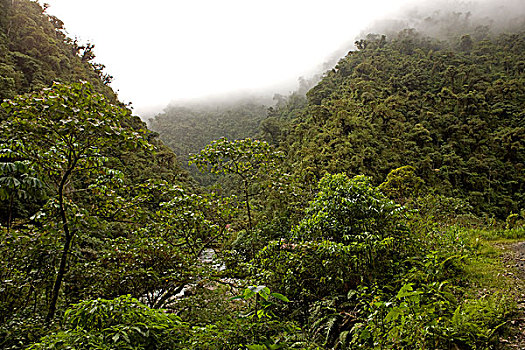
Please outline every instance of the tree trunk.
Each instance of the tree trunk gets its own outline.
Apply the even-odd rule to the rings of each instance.
[[[58,272],[54,284],[52,293],[52,297],[46,320],[49,323],[53,319],[55,312],[61,285],[66,270],[67,258],[72,238],[71,236],[66,236],[61,258]]]
[[[250,233],[252,229],[252,227],[251,210],[249,202],[249,196],[248,187],[246,181],[244,181],[244,185],[245,199],[247,212],[248,220],[248,226]]]
[[[55,315],[56,307],[61,286],[66,271],[67,259],[73,235],[70,230],[64,202],[64,188],[71,173],[77,161],[73,161],[71,166],[67,169],[60,182],[58,190],[58,194],[60,213],[65,240],[61,258],[59,268],[53,287],[52,296],[46,320],[49,324]]]
[[[244,186],[244,190],[246,206],[248,219],[248,225],[249,233],[251,237],[251,243],[252,257],[255,257],[255,244],[254,240],[258,237],[253,237],[252,234],[253,234],[252,225],[251,210],[249,200],[249,195],[247,182],[243,179]]]

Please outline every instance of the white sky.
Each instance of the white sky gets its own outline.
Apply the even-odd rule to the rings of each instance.
[[[117,90],[122,101],[131,102],[139,115],[153,108],[159,111],[173,100],[188,99],[243,90],[256,91],[263,89],[274,92],[293,90],[299,76],[307,76],[337,50],[349,50],[357,34],[371,22],[401,8],[408,0],[170,0],[39,0],[51,5],[47,12],[63,20],[69,36],[95,44],[96,62],[105,64],[107,72],[115,77],[111,87]]]

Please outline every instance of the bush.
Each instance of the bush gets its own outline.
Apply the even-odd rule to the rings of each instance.
[[[161,349],[168,349],[183,348],[187,327],[178,316],[159,310],[151,309],[130,296],[122,296],[112,300],[99,299],[84,301],[74,305],[65,312],[63,330],[54,334],[42,338],[40,343],[34,344],[30,349]]]
[[[394,296],[387,299],[377,297],[373,299],[368,295],[361,295],[362,316],[349,333],[349,344],[351,348],[389,349],[393,348],[416,349],[442,349],[451,347],[465,349],[483,349],[492,348],[497,342],[498,331],[504,324],[512,308],[507,298],[498,295],[486,296],[478,300],[469,299],[459,304],[446,282],[434,282],[417,287],[411,283],[404,284]]]
[[[388,199],[363,176],[357,176],[352,179],[343,174],[326,175],[319,183],[319,191],[310,204],[302,221],[292,229],[291,239],[271,242],[258,255],[254,261],[254,268],[264,283],[302,304],[302,309],[306,310],[311,303],[322,298],[346,293],[360,284],[367,284],[393,275],[396,264],[410,247],[408,230],[404,222],[403,209]]]

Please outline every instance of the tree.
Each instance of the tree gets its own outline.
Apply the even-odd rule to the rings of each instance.
[[[412,198],[417,198],[420,188],[424,181],[416,175],[414,166],[404,166],[393,170],[387,175],[386,181],[381,184],[378,188],[380,190],[391,199],[396,201],[396,202],[404,205]]]
[[[251,231],[253,227],[253,220],[252,211],[250,203],[251,198],[261,192],[261,185],[277,167],[278,162],[282,159],[282,154],[276,151],[265,141],[254,140],[250,138],[231,141],[225,138],[222,138],[207,145],[200,153],[193,156],[191,162],[197,166],[200,171],[209,171],[215,174],[224,174],[233,175],[240,179],[242,189],[241,190],[247,214],[248,222],[248,230]]]
[[[48,322],[54,317],[60,289],[66,270],[68,254],[75,234],[81,227],[79,219],[83,213],[77,206],[81,202],[78,192],[86,189],[91,175],[103,172],[112,151],[116,149],[129,149],[137,147],[147,147],[148,143],[142,137],[140,133],[124,127],[125,123],[131,123],[131,114],[129,110],[112,104],[102,95],[95,93],[89,83],[81,82],[70,85],[54,84],[51,88],[17,97],[1,104],[8,114],[1,137],[5,144],[2,148],[10,149],[18,154],[23,160],[28,161],[37,170],[45,184],[50,196],[47,207],[52,208],[56,215],[55,221],[63,236],[63,246],[59,266],[53,288],[47,318]]]
[[[306,210],[306,214],[302,221],[292,229],[291,238],[288,242],[278,241],[270,242],[254,259],[255,270],[261,275],[263,283],[295,300],[301,300],[306,307],[312,302],[323,298],[347,293],[351,288],[355,288],[359,285],[391,278],[395,268],[393,262],[404,256],[409,248],[409,231],[405,224],[401,208],[383,195],[377,188],[372,186],[368,178],[361,176],[350,178],[343,174],[325,175],[319,182],[318,192]]]

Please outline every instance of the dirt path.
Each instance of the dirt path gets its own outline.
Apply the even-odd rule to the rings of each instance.
[[[509,269],[504,273],[515,281],[515,289],[514,296],[517,303],[517,313],[511,321],[511,326],[514,331],[513,335],[501,341],[504,349],[525,349],[525,242],[521,242],[508,245],[500,246],[504,251],[503,258],[504,266]]]

